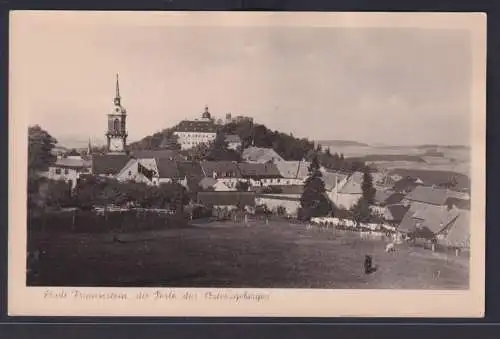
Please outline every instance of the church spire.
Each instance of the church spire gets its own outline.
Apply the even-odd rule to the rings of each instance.
[[[116,77],[116,98],[120,98],[119,83],[119,76],[117,72]]]
[[[116,77],[116,91],[114,101],[115,105],[120,106],[121,104],[121,100],[119,86],[119,77],[117,72]]]

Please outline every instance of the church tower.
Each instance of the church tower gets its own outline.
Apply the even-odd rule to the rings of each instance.
[[[108,152],[118,153],[125,152],[126,148],[126,140],[128,135],[126,129],[126,112],[125,108],[121,104],[121,100],[119,88],[119,79],[117,73],[116,78],[116,94],[115,94],[113,111],[108,115],[108,129],[106,133],[107,141],[107,148]]]

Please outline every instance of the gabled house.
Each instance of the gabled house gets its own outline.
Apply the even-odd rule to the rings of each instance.
[[[132,158],[117,176],[117,179],[121,181],[127,181],[142,182],[151,185],[159,185],[163,183],[168,183],[177,182],[186,186],[185,178],[180,173],[176,161],[166,158],[140,159]]]
[[[356,204],[358,200],[362,197],[363,172],[355,172],[349,175],[337,174],[333,176],[333,180],[336,180],[336,184],[331,183],[325,184],[325,188],[330,199],[337,207],[342,208],[349,209]],[[333,186],[332,190],[328,190],[327,187],[329,188]],[[327,179],[331,181],[332,179]]]
[[[415,206],[417,209],[419,205],[420,206],[426,206],[430,205],[435,206],[444,206],[450,192],[446,189],[438,188],[427,186],[416,186],[411,192],[406,195],[402,201],[403,204]]]
[[[229,188],[236,188],[237,182],[242,181],[242,177],[237,163],[230,161],[202,161],[200,164],[204,177],[209,177],[221,182]]]
[[[77,153],[71,153],[66,156],[61,156],[56,159],[55,163],[50,166],[48,172],[48,178],[52,180],[63,180],[71,184],[71,187],[74,189],[80,176],[84,174],[90,174],[92,167],[92,162]]]
[[[309,174],[309,170],[310,162],[304,161],[279,161],[274,163],[283,178],[282,183],[286,185],[302,185]]]

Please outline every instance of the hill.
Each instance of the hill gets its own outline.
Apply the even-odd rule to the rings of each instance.
[[[365,147],[369,147],[370,145],[363,143],[355,141],[345,140],[319,140],[315,142],[317,143],[315,144],[319,144],[325,147],[345,147],[352,146]]]
[[[358,160],[366,162],[370,162],[391,161],[404,161],[417,162],[421,162],[425,163],[426,162],[422,157],[413,155],[399,154],[371,154],[366,156],[358,157],[351,157],[347,159],[354,160]]]

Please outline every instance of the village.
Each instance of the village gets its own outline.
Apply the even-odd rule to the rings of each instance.
[[[138,215],[155,213],[165,219],[151,221],[143,230],[169,228],[174,223],[203,228],[232,227],[236,230],[247,229],[268,229],[278,225],[272,232],[279,235],[281,227],[299,228],[301,232],[316,232],[366,241],[377,247],[376,253],[406,251],[417,248],[428,253],[445,253],[447,257],[468,257],[470,226],[470,184],[458,183],[455,177],[405,176],[359,162],[351,162],[316,143],[303,154],[287,156],[277,147],[267,147],[256,141],[257,123],[250,117],[225,115],[225,119],[214,119],[207,105],[197,118],[184,120],[168,131],[158,147],[140,147],[139,143],[127,144],[127,110],[123,107],[117,74],[114,105],[107,117],[106,146],[97,147],[90,142],[86,150],[67,149],[51,146],[52,161],[42,170],[36,170],[29,189],[29,228],[40,237],[53,227],[62,232],[74,233],[80,230],[101,228],[100,233],[114,222],[120,225],[109,226],[113,244],[131,243],[129,232],[121,224],[134,223]],[[28,271],[41,285],[55,279],[43,277],[39,263],[49,249],[40,249],[41,242],[51,247],[45,237],[36,244],[29,244]],[[235,126],[249,126],[245,132],[235,133]],[[130,228],[140,233],[142,224],[138,222]],[[365,253],[371,266],[372,252]],[[60,220],[53,215],[70,215]],[[94,220],[83,216],[92,213]],[[61,191],[50,193],[57,186]]]

